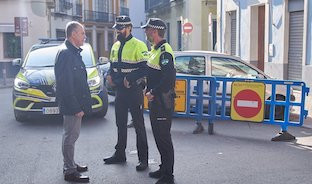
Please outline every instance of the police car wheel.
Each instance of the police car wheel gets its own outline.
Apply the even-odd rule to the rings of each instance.
[[[285,106],[276,105],[275,108],[275,112],[274,119],[277,120],[281,120],[283,121],[285,117],[284,118]],[[270,117],[270,105],[266,105],[265,108],[265,119],[269,119]],[[286,99],[282,96],[276,96],[276,100],[283,101]],[[270,99],[271,98],[267,99],[270,100]]]
[[[16,121],[21,122],[26,122],[27,121],[27,117],[21,113],[15,110],[14,109],[14,113]]]

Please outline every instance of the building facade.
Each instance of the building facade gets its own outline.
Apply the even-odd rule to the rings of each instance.
[[[127,0],[22,0],[0,0],[0,10],[1,14],[0,19],[0,77],[3,77],[3,73],[5,73],[7,77],[14,77],[18,68],[12,67],[12,60],[16,58],[25,57],[28,51],[33,44],[38,43],[38,38],[56,38],[65,37],[65,27],[67,22],[74,20],[78,21],[85,25],[86,30],[87,40],[93,47],[96,57],[103,56],[108,56],[115,37],[112,27],[114,23],[116,15],[122,14],[127,15],[129,14],[129,10],[127,7]],[[15,35],[15,26],[14,21],[16,17],[23,17],[25,21],[24,28],[27,33],[25,36]]]
[[[222,0],[218,2],[218,51],[238,56],[244,60],[253,64],[271,76],[279,79],[300,80],[304,80],[310,87],[312,84],[312,79],[308,76],[312,71],[311,45],[312,17],[312,2],[308,0],[266,0],[252,1],[230,0]]]
[[[145,7],[143,2],[142,4],[142,0],[128,0],[129,14],[133,27],[132,34],[137,38],[143,41],[145,41],[145,34],[143,29],[141,29],[141,25],[145,24],[146,19],[145,16]]]
[[[158,17],[164,20],[167,24],[168,29],[168,33],[166,36],[169,43],[170,43],[174,50],[214,50],[216,43],[216,31],[217,25],[216,21],[217,5],[217,0],[203,0],[199,1],[189,0],[163,0],[157,1],[149,0],[145,0],[145,11],[147,14],[147,18],[154,17]],[[192,23],[192,29],[190,33],[184,32],[184,23]]]

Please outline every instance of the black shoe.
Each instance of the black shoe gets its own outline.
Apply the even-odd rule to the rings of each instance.
[[[166,176],[162,176],[156,183],[157,184],[174,184],[174,180],[173,176],[171,177]]]
[[[106,165],[107,164],[118,164],[125,163],[126,161],[126,157],[116,156],[116,154],[115,154],[111,157],[103,159]]]
[[[86,166],[81,166],[77,164],[76,163],[77,167],[76,170],[79,172],[84,172],[88,171],[88,167]]]
[[[64,180],[66,181],[75,182],[84,183],[88,183],[89,181],[89,177],[87,176],[81,175],[79,172],[75,172],[70,174],[65,174],[64,176]]]
[[[128,124],[127,127],[128,128],[133,128],[134,126],[133,121],[130,121],[132,122]]]
[[[193,130],[193,134],[198,134],[203,132],[204,130],[204,128],[202,124],[200,123],[198,123],[194,131]]]
[[[162,175],[161,174],[160,168],[159,170],[152,172],[149,173],[149,177],[158,179],[161,178]]]
[[[147,169],[148,165],[148,163],[146,162],[139,162],[137,166],[136,165],[136,170],[139,171],[143,171]]]

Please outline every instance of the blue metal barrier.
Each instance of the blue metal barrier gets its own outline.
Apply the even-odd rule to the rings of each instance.
[[[175,116],[180,117],[186,117],[195,118],[197,122],[208,118],[208,130],[211,135],[213,131],[213,120],[230,120],[230,118],[231,86],[232,82],[237,81],[260,82],[264,83],[266,85],[265,106],[265,112],[266,114],[263,123],[277,125],[281,126],[282,132],[287,132],[288,126],[302,126],[304,121],[308,113],[308,111],[304,109],[305,99],[309,92],[309,89],[304,82],[279,80],[257,79],[234,78],[214,77],[206,77],[181,75],[176,78],[187,80],[187,92],[186,97],[187,101],[186,104],[187,108],[185,113],[175,113]],[[291,107],[298,107],[300,111],[298,121],[290,120],[290,113]],[[301,92],[300,101],[294,101],[293,88],[298,88]]]
[[[214,115],[215,115],[214,108],[208,108],[208,112],[204,113],[204,104],[205,100],[210,107],[214,107],[216,95],[215,97],[216,83],[217,85],[215,77],[190,76],[186,75],[180,75],[175,78],[179,79],[186,80],[187,85],[186,90],[186,112],[184,113],[176,112],[175,115],[177,117],[182,117],[193,118],[197,120],[195,121],[200,121],[204,119],[209,119],[207,120],[211,121],[215,118]]]

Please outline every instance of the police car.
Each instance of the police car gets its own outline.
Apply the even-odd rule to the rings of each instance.
[[[16,76],[14,81],[13,96],[13,102],[14,114],[17,121],[25,121],[33,116],[44,115],[54,115],[59,114],[59,109],[56,100],[55,91],[56,87],[55,85],[54,66],[57,53],[60,48],[65,46],[63,44],[64,39],[41,39],[41,43],[33,45],[25,58],[24,63],[20,58],[13,60],[13,65],[17,65],[20,66],[20,70]],[[105,63],[97,62],[95,60],[92,48],[87,42],[81,48],[84,50],[81,52],[82,58],[87,70],[88,80],[88,84],[90,89],[92,100],[92,107],[93,115],[99,117],[103,117],[106,115],[108,107],[108,97],[106,88],[103,82],[103,75],[100,69],[100,65]]]

